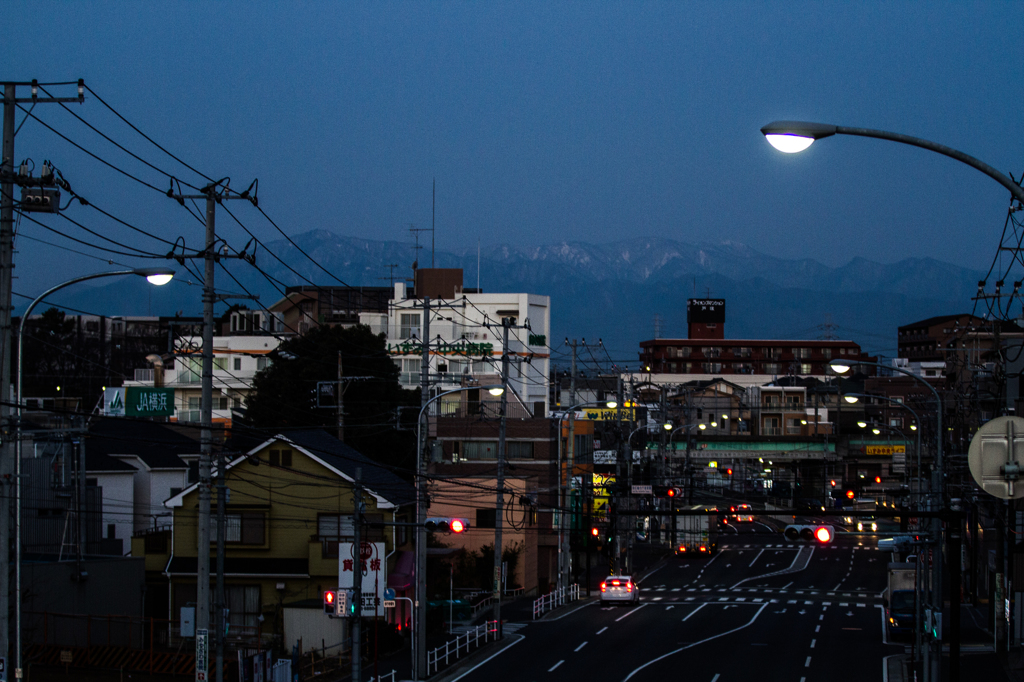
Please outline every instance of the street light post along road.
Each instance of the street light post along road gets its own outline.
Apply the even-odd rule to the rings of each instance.
[[[917,424],[915,429],[917,438],[916,441],[916,464],[917,496],[921,495],[923,486],[921,474],[921,461],[920,457],[921,447],[921,420],[917,412],[901,401],[887,396],[881,395],[854,393],[843,394],[842,398],[851,404],[856,402],[862,398],[876,398],[883,399],[891,403],[898,405],[913,414]]]
[[[815,140],[839,134],[881,139],[918,147],[944,155],[974,168],[987,175],[1006,188],[1019,203],[1024,205],[1024,189],[1010,177],[976,158],[954,149],[931,141],[891,132],[864,128],[857,128],[818,123],[789,121],[776,121],[763,127],[761,131],[772,146],[784,152],[793,153],[801,151],[811,145]],[[959,641],[951,641],[950,682],[959,682]],[[941,446],[944,437],[940,422],[937,437],[937,483],[941,486],[942,478]],[[957,627],[959,620],[959,609],[952,609],[951,627]],[[938,664],[931,671],[931,677],[937,681],[939,675]],[[933,522],[937,532],[941,530],[941,524],[936,518]],[[941,581],[937,581],[936,591],[941,591]],[[936,492],[941,493],[941,487],[936,487]],[[941,647],[937,658],[941,659]],[[939,409],[941,421],[941,403]],[[939,577],[938,568],[935,577]]]
[[[416,438],[417,450],[416,478],[415,482],[417,493],[417,511],[415,553],[415,599],[413,603],[413,617],[414,627],[412,635],[413,642],[412,653],[413,663],[412,670],[414,680],[425,679],[427,675],[426,666],[426,635],[425,631],[426,615],[426,539],[427,535],[425,527],[427,509],[424,460],[425,444],[422,435],[423,418],[429,405],[446,396],[474,389],[487,390],[492,396],[500,395],[504,388],[501,384],[481,386],[468,386],[443,392],[431,398],[425,400],[418,413]]]
[[[929,511],[935,511],[944,504],[943,483],[944,479],[943,466],[943,443],[942,418],[943,404],[937,390],[927,381],[911,372],[895,366],[891,366],[880,363],[858,360],[833,360],[829,366],[838,374],[844,374],[854,366],[872,366],[889,369],[909,377],[929,388],[936,403],[936,452],[935,469],[932,474],[931,491],[928,502]],[[933,560],[932,573],[932,604],[941,613],[943,601],[942,592],[942,569],[941,550],[939,555]],[[930,677],[938,682],[939,666],[941,659],[941,638],[937,657],[933,659],[934,654],[929,655]],[[932,530],[937,546],[941,549],[942,528],[940,519],[936,518],[932,520]],[[958,679],[958,651],[951,654],[951,679]],[[951,611],[959,611],[958,604],[951,604]],[[958,622],[958,614],[956,619],[951,619],[951,627]]]
[[[14,666],[16,670],[21,668],[22,639],[21,634],[21,505],[22,420],[24,400],[23,391],[24,343],[24,334],[28,319],[37,305],[50,295],[61,289],[81,282],[105,277],[131,275],[146,277],[150,283],[159,286],[167,283],[173,278],[175,271],[165,267],[153,267],[104,272],[77,277],[50,288],[31,301],[22,314],[17,334],[16,394],[15,461],[15,555],[14,559],[15,585],[15,629]],[[81,530],[83,526],[80,518],[78,526]],[[79,545],[85,547],[81,537]],[[84,477],[84,469],[78,474]]]

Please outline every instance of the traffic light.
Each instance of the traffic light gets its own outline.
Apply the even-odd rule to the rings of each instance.
[[[357,615],[357,605],[353,597],[353,591],[349,590],[339,590],[339,615],[353,617]]]
[[[679,487],[667,486],[652,486],[652,490],[654,497],[672,499],[681,497],[681,490]]]
[[[847,489],[845,493],[846,497],[851,500],[855,498],[856,495],[854,490],[850,489]]]
[[[339,615],[338,610],[338,596],[341,591],[336,592],[332,590],[325,590],[323,594],[323,608],[325,613],[332,617]]]
[[[427,519],[424,525],[425,529],[429,532],[440,532],[460,534],[466,531],[470,526],[468,519],[453,517],[432,517]]]
[[[805,541],[815,541],[821,544],[830,544],[834,538],[835,533],[832,525],[787,525],[783,532],[787,540],[796,541],[800,540]]]
[[[727,476],[732,476],[733,474],[733,469],[731,468],[727,468],[725,473],[726,473]]]

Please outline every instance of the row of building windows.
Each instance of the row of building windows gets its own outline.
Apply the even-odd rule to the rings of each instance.
[[[705,357],[715,358],[727,355],[737,358],[752,358],[759,357],[763,359],[780,360],[786,352],[791,352],[794,359],[808,359],[818,356],[826,360],[832,359],[833,347],[819,348],[799,347],[793,348],[771,347],[756,348],[752,347],[737,347],[725,348],[718,346],[704,346],[700,347],[690,346],[668,346],[663,348],[664,356],[670,358],[689,358],[697,351]],[[838,348],[838,355],[857,355],[856,348]],[[660,349],[647,349],[648,354],[655,352]]]
[[[732,363],[714,362],[664,362],[653,366],[655,371],[674,373],[692,373],[715,374],[724,372],[738,374],[763,374],[776,375],[792,371],[797,374],[808,375],[815,373],[815,366],[811,363],[780,363],[776,362],[756,363],[748,363],[736,362]],[[821,364],[817,373],[824,373],[824,368]]]

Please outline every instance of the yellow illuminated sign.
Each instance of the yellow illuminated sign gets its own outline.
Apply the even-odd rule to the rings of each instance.
[[[906,447],[902,445],[895,445],[893,446],[865,446],[864,451],[866,455],[871,455],[890,456],[894,454],[905,454],[906,450]]]

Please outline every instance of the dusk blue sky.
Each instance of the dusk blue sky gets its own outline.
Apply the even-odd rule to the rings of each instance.
[[[230,176],[236,190],[259,178],[260,206],[290,235],[321,228],[347,235],[412,242],[408,225],[431,226],[431,182],[437,183],[436,238],[438,249],[502,243],[545,244],[564,240],[602,243],[642,234],[696,243],[735,240],[770,255],[841,265],[857,255],[885,263],[925,256],[985,271],[997,249],[1009,202],[1007,191],[975,170],[934,153],[883,141],[836,136],[791,157],[772,150],[758,130],[771,120],[798,119],[897,131],[950,145],[1018,177],[1024,170],[1020,85],[1024,80],[1023,2],[512,2],[11,2],[4,3],[3,80],[71,81],[80,78],[127,119],[179,157],[212,177]],[[80,196],[134,225],[199,247],[203,226],[169,198],[120,176],[29,119],[17,134],[15,161],[52,159]],[[28,239],[18,239],[16,292],[35,293],[72,275],[105,269],[106,263]],[[97,155],[164,190],[169,181],[103,141],[55,104],[38,105],[33,113]],[[199,180],[111,115],[94,97],[71,109],[140,156],[195,185]],[[167,248],[77,204],[66,215],[120,242],[159,253]],[[264,241],[279,236],[254,209],[236,201],[229,208]],[[22,220],[19,234],[94,253]],[[237,249],[248,240],[223,212],[217,230]],[[46,223],[75,238],[101,242],[61,218]],[[111,256],[118,263],[145,264],[127,257]]]

